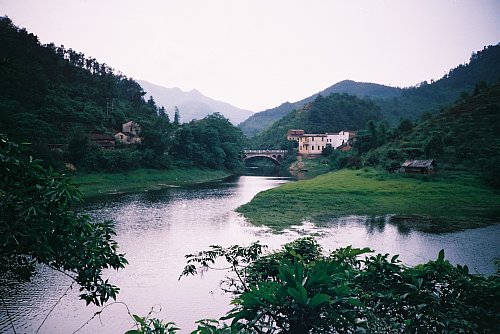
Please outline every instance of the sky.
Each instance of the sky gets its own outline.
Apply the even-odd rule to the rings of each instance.
[[[248,110],[259,111],[277,106],[286,101],[294,102],[309,96],[345,79],[403,87],[412,86],[426,80],[439,79],[452,68],[467,62],[472,52],[500,43],[500,0],[209,0],[0,0],[0,15],[7,15],[17,25],[35,34],[43,44],[52,42],[91,56],[130,77],[168,87],[178,87],[186,91],[196,89],[208,96]]]

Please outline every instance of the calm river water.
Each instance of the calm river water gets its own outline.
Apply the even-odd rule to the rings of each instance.
[[[269,230],[252,226],[234,211],[236,207],[249,201],[256,193],[290,181],[286,178],[258,176],[239,176],[220,182],[185,188],[171,188],[159,191],[102,198],[89,203],[88,210],[97,219],[112,219],[116,224],[116,239],[130,264],[124,270],[107,272],[110,281],[121,288],[116,304],[109,304],[99,315],[92,318],[100,308],[85,305],[78,297],[78,287],[70,288],[71,282],[61,274],[41,267],[33,282],[5,291],[0,291],[0,333],[14,333],[11,323],[15,326],[15,333],[35,333],[39,327],[39,333],[123,333],[132,328],[133,323],[127,312],[126,304],[132,314],[147,315],[152,309],[154,317],[175,322],[185,334],[194,329],[196,320],[207,318],[217,319],[230,309],[230,297],[222,293],[218,284],[225,272],[208,272],[201,276],[177,279],[185,264],[184,254],[206,249],[213,244],[225,246],[236,244],[245,245],[258,240],[274,249],[303,235],[314,235],[326,251],[349,245],[371,248],[382,253],[401,254],[400,259],[411,265],[437,258],[438,251],[444,247],[446,257],[453,263],[467,264],[473,271],[490,274],[494,271],[493,258],[500,257],[500,225],[450,234],[429,234],[412,231],[400,231],[384,219],[375,220],[354,216],[336,220],[320,227],[306,223],[275,235]]]

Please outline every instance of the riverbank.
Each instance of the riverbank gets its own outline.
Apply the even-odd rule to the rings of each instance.
[[[319,176],[313,179],[286,184],[259,194],[250,202],[236,209],[252,223],[258,225],[265,225],[277,230],[299,224],[303,221],[322,222],[332,218],[351,215],[376,216],[395,215],[394,223],[425,231],[448,232],[483,226],[500,221],[500,194],[482,185],[476,176],[463,173],[430,176],[398,174],[392,174],[371,169],[362,170],[342,170]]]
[[[200,169],[193,168],[191,169],[175,169],[169,170],[139,169],[125,172],[113,173],[101,173],[79,174],[72,176],[73,182],[78,185],[84,197],[88,198],[110,194],[138,192],[186,185],[207,182],[222,179],[230,175],[227,171],[220,170]]]

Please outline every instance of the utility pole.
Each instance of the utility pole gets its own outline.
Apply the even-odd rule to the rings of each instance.
[[[110,117],[110,113],[112,114],[114,113],[115,105],[115,99],[113,98],[112,97],[110,102],[110,98],[107,98],[106,105],[106,115],[108,119]]]

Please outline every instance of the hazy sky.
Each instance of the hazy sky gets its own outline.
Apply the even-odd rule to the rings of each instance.
[[[276,106],[286,101],[295,102],[344,79],[379,83],[394,86],[410,86],[425,80],[441,78],[449,69],[468,61],[472,52],[500,42],[500,0],[368,0],[364,1],[346,0],[130,0],[0,0],[0,14],[9,16],[16,25],[23,27],[37,35],[42,43],[54,42],[96,58],[128,76],[168,87],[178,87],[184,90],[198,89],[207,96],[233,104],[239,107],[257,111]]]

